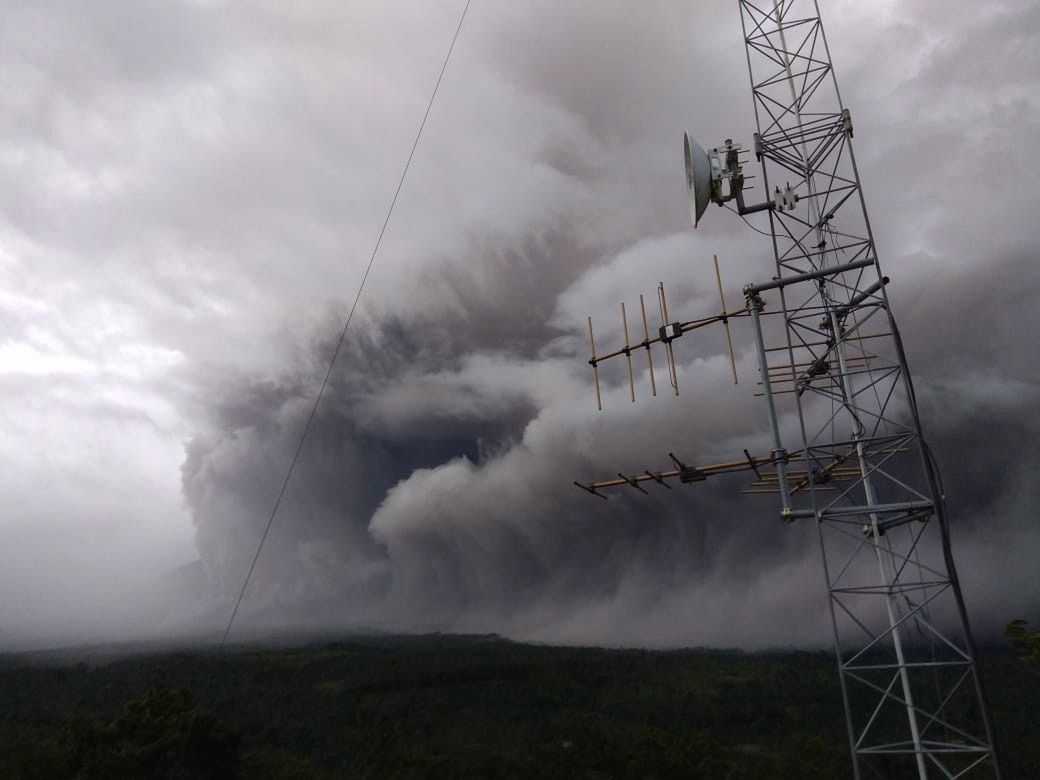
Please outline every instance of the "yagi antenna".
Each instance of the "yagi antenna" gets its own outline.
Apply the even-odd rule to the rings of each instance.
[[[671,321],[663,282],[659,283],[656,290],[661,323],[656,336],[651,337],[646,311],[645,296],[640,294],[639,301],[644,337],[643,341],[632,343],[625,302],[620,304],[624,345],[610,352],[597,355],[591,315],[587,318],[591,355],[588,362],[593,370],[597,409],[603,410],[599,371],[599,363],[624,355],[626,360],[628,381],[631,401],[636,401],[634,369],[632,359],[633,351],[641,349],[646,351],[652,396],[657,397],[657,389],[653,356],[653,346],[664,344],[669,383],[675,395],[679,394],[678,372],[672,342],[686,333],[719,322],[724,326],[726,347],[734,384],[739,384],[729,325],[730,318],[749,316],[747,307],[727,311],[718,258],[713,256],[715,278],[721,308],[719,313],[691,321]]]
[[[691,484],[705,481],[711,476],[749,471],[756,473],[756,481],[752,483],[752,487],[764,487],[770,492],[778,492],[775,474],[761,470],[778,462],[774,455],[752,456],[745,450],[745,458],[695,466],[685,463],[672,453],[668,453],[674,468],[655,472],[647,470],[641,473],[629,475],[619,472],[617,477],[585,484],[574,481],[576,486],[589,493],[602,498],[607,498],[600,490],[618,487],[630,487],[645,494],[644,484],[653,482],[671,490],[670,482],[676,480],[681,484]],[[797,461],[802,459],[802,452],[791,452],[784,456],[786,461]],[[829,479],[849,479],[846,470],[834,474]],[[805,469],[795,473],[804,477],[807,485],[811,478]],[[760,489],[746,492],[768,492]]]

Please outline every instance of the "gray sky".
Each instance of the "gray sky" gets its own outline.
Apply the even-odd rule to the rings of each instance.
[[[671,308],[694,316],[715,306],[710,255],[718,253],[733,301],[744,282],[772,275],[769,245],[729,213],[713,210],[695,235],[689,228],[678,139],[687,128],[708,144],[729,136],[748,144],[754,125],[735,2],[473,2],[337,370],[242,611],[243,627],[376,625],[389,628],[487,630],[550,641],[757,646],[821,641],[828,629],[813,529],[780,527],[772,505],[738,501],[735,482],[678,494],[601,502],[580,494],[570,480],[664,465],[667,451],[724,457],[763,440],[764,408],[751,395],[756,376],[747,331],[735,330],[742,384],[734,393],[718,333],[679,348],[683,396],[626,402],[624,387],[608,390],[605,413],[595,413],[582,322],[591,313],[609,342],[617,305],[666,281]],[[227,617],[362,273],[464,2],[63,1],[7,3],[0,33],[0,497],[0,646],[214,630]],[[840,84],[856,121],[856,151],[881,257],[921,391],[924,422],[946,472],[968,605],[986,629],[1037,611],[1036,436],[1039,373],[1031,340],[1037,330],[1038,158],[1027,147],[1040,128],[1040,8],[1034,2],[820,2]]]

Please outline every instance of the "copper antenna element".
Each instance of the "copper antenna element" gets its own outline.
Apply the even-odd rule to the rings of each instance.
[[[860,336],[845,336],[841,341],[849,343],[860,342],[871,339],[890,337],[893,335],[890,331]],[[828,340],[813,341],[803,342],[796,345],[794,349],[806,349],[819,346],[829,346],[833,343]],[[771,347],[764,350],[768,353],[775,352],[788,352],[791,348],[785,344],[781,346]]]
[[[635,489],[645,494],[649,493],[637,483],[641,479],[638,476],[630,478],[618,471],[618,475],[621,480]]]
[[[593,334],[591,316],[588,316],[588,329],[592,356],[589,362],[593,366],[597,404],[598,410],[602,410],[601,396],[598,372],[598,366],[595,351],[595,344]]]
[[[671,487],[661,476],[653,474],[648,470],[645,470],[645,474],[669,490],[673,489]]]
[[[721,318],[725,331],[728,353],[730,360],[734,385],[738,384],[738,378],[736,369],[726,304],[722,285],[720,272],[717,255],[713,255],[715,273],[722,312]]]
[[[652,353],[650,345],[650,338],[645,309],[644,296],[640,293],[640,305],[644,329],[645,346],[648,359],[650,379],[651,383],[652,395],[656,398],[656,385],[653,366]]]
[[[635,403],[634,381],[631,354],[631,347],[629,343],[629,335],[625,303],[621,302],[621,312],[625,341],[624,352],[626,356],[630,389],[631,401]]]
[[[573,484],[591,494],[604,500],[608,500],[607,496],[597,492],[595,488],[584,485],[574,480]]]
[[[670,383],[674,390],[677,397],[679,394],[676,365],[674,358],[673,348],[670,339],[665,343],[667,356],[669,367],[669,375]],[[663,282],[659,282],[658,291],[659,304],[662,321],[662,329],[669,325],[667,306],[665,295]]]

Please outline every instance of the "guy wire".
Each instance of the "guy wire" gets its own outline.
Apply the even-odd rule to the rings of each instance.
[[[315,418],[319,404],[327,388],[331,375],[344,343],[348,330],[377,255],[430,113],[472,0],[466,0],[455,31],[412,145],[365,271],[329,362],[328,368],[315,399],[271,512],[220,642],[219,649],[224,650],[227,640],[276,515],[296,466],[307,436]]]

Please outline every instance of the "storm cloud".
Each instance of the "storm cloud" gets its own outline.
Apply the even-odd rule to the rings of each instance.
[[[696,463],[765,448],[765,422],[747,330],[734,328],[741,385],[733,388],[721,333],[707,330],[676,344],[681,394],[651,396],[644,371],[634,405],[619,373],[605,372],[604,412],[596,412],[583,321],[591,313],[603,345],[620,340],[619,308],[666,282],[670,309],[692,318],[717,307],[711,256],[718,253],[732,304],[744,283],[772,276],[770,244],[729,213],[713,210],[695,235],[689,228],[677,138],[687,128],[706,141],[749,140],[754,127],[736,4],[594,2],[487,4],[474,0],[367,287],[243,603],[238,631],[346,628],[492,631],[534,640],[646,645],[769,645],[825,643],[830,631],[814,528],[782,525],[769,497],[742,497],[738,478],[599,501],[571,483],[667,466],[669,450]],[[0,50],[16,87],[3,93],[2,198],[5,434],[5,537],[0,639],[14,642],[66,637],[220,631],[242,584],[357,288],[463,2],[421,4],[161,3],[26,3],[13,8]],[[903,329],[930,439],[944,469],[968,604],[984,632],[1036,611],[1038,375],[1029,336],[1037,329],[1037,163],[1022,147],[1040,125],[1040,11],[1029,1],[974,5],[827,2],[822,9],[844,99],[855,115],[858,159],[895,314]],[[176,581],[154,576],[198,558]]]

